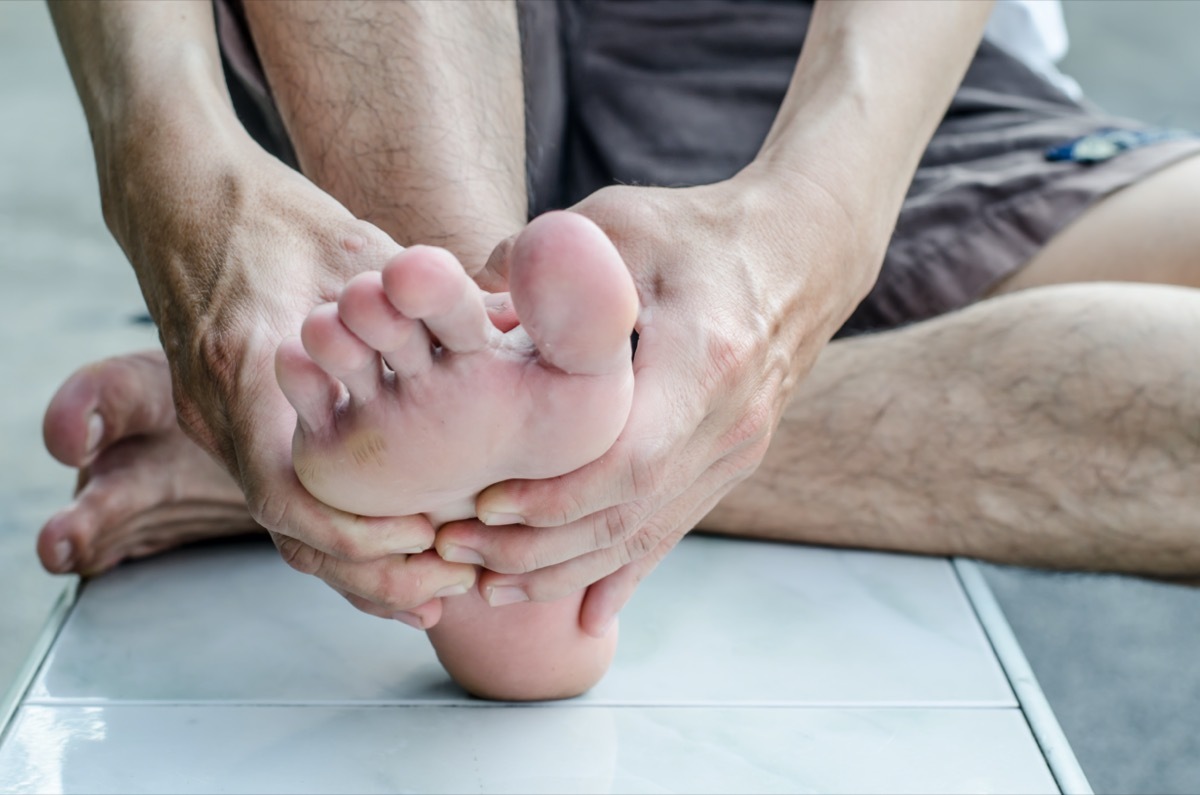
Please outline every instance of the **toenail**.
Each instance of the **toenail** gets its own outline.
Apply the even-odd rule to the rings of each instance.
[[[487,589],[487,600],[491,606],[495,607],[529,601],[529,596],[524,590],[516,586],[495,586]]]
[[[485,562],[481,554],[470,548],[457,545],[447,545],[441,556],[445,561],[450,562],[484,566]]]
[[[103,418],[97,413],[93,413],[88,420],[88,429],[86,443],[85,456],[89,458],[95,453],[103,436],[104,426]]]
[[[481,515],[480,519],[484,525],[495,526],[519,524],[525,524],[524,518],[514,513],[499,513],[489,512]]]
[[[461,584],[454,584],[456,585],[446,586],[435,593],[435,597],[439,598],[462,595],[466,593],[468,589],[468,586]]]
[[[423,620],[419,615],[408,612],[398,612],[392,616],[393,619],[405,624],[418,630],[424,630]]]
[[[69,569],[72,562],[73,550],[71,542],[65,538],[56,542],[53,547],[55,566],[58,571],[65,571]]]

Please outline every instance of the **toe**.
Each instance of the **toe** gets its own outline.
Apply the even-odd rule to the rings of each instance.
[[[322,304],[312,310],[301,326],[301,339],[305,349],[313,361],[329,375],[345,384],[352,398],[360,402],[372,400],[378,392],[381,374],[379,354],[347,328],[340,318],[338,304]]]
[[[510,281],[512,299],[518,317],[544,360],[565,372],[583,374],[606,374],[628,366],[631,357],[630,338],[638,312],[638,297],[631,276],[615,247],[600,228],[583,216],[569,212],[551,212],[533,220],[519,236],[511,252]]]
[[[39,533],[36,544],[37,553],[44,568],[50,573],[61,574],[75,570],[80,554],[80,547],[77,538],[81,535],[88,535],[81,532],[77,502],[58,512],[48,520]]]
[[[276,377],[282,391],[289,402],[296,410],[300,424],[305,431],[310,433],[325,426],[329,421],[341,395],[341,386],[311,359],[299,339],[292,337],[284,340],[277,349],[275,361]]]
[[[37,551],[43,566],[52,573],[93,570],[100,561],[110,559],[118,552],[116,548],[125,534],[122,530],[137,511],[146,508],[144,497],[147,491],[128,478],[117,475],[93,477],[71,503],[48,520],[38,535]]]
[[[344,325],[368,346],[381,354],[388,366],[402,377],[415,377],[427,371],[431,364],[430,339],[424,325],[419,321],[399,313],[388,299],[384,291],[382,277],[379,272],[369,271],[354,277],[344,288],[338,303],[339,314]]]
[[[381,272],[384,289],[392,305],[403,315],[422,321],[444,349],[464,353],[482,349],[489,341],[493,328],[484,305],[482,294],[454,257],[447,250],[426,246],[415,246],[407,249],[388,263]]]
[[[72,467],[83,467],[92,461],[100,450],[122,439],[173,427],[176,423],[168,365],[162,351],[147,351],[142,353],[110,358],[81,368],[63,383],[49,404],[43,421],[43,435],[47,449],[59,461]]]

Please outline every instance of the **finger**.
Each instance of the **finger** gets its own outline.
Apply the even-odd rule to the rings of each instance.
[[[272,382],[265,379],[260,389],[247,394],[248,405],[254,406],[255,414],[240,424],[250,430],[238,444],[237,471],[251,516],[266,529],[296,540],[318,552],[346,561],[361,562],[397,554],[412,554],[431,548],[435,532],[427,518],[421,515],[402,517],[364,517],[338,510],[320,502],[303,487],[294,471],[291,454],[291,443],[297,415]],[[289,340],[279,347],[298,347],[298,341]]]
[[[434,614],[424,605],[431,600],[466,593],[475,583],[476,567],[447,563],[432,552],[409,556],[395,555],[364,562],[350,562],[333,557],[293,539],[273,533],[272,537],[285,561],[299,571],[318,577],[336,590],[373,604],[372,614],[392,617],[403,611],[426,615],[432,620],[425,628],[435,623],[440,613]]]
[[[242,483],[251,515],[264,528],[300,542],[316,551],[340,560],[355,562],[371,561],[388,555],[419,553],[432,546],[435,535],[433,527],[425,516],[387,517],[365,517],[332,508],[313,497],[301,484],[293,468],[289,450],[285,447],[272,457],[247,461],[243,472]],[[253,438],[249,449],[255,449]]]
[[[555,565],[594,551],[622,543],[640,529],[647,519],[663,504],[679,495],[667,492],[661,492],[648,499],[620,504],[559,527],[538,528],[521,525],[490,527],[472,519],[449,523],[438,530],[435,546],[439,554],[447,561],[476,564],[499,573],[516,574],[529,572]]]
[[[439,622],[442,611],[442,604],[440,599],[432,599],[408,611],[393,612],[389,608],[340,589],[333,588],[338,593],[357,609],[364,613],[388,620],[394,620],[422,631],[430,628]]]
[[[418,553],[427,549],[433,544],[435,533],[427,518],[422,515],[403,517],[365,517],[341,511],[319,502],[304,489],[291,469],[274,479],[271,488],[264,490],[254,489],[247,494],[252,517],[266,528],[299,541],[318,552],[346,562],[366,562],[390,555]]]
[[[610,575],[626,565],[649,558],[651,563],[649,571],[678,540],[689,531],[736,485],[737,479],[730,479],[726,462],[722,461],[709,468],[693,487],[667,505],[639,527],[626,541],[558,564],[517,576],[485,570],[480,577],[479,588],[485,599],[494,606],[526,599],[533,601],[551,601],[577,592]],[[605,611],[624,603],[610,596],[593,607],[595,615],[605,619]],[[598,631],[599,618],[592,618],[590,627]],[[614,596],[620,596],[619,587]]]
[[[696,506],[676,531],[668,534],[656,547],[643,557],[633,561],[612,574],[589,586],[580,610],[580,625],[584,632],[597,638],[604,637],[619,613],[627,603],[642,580],[655,569],[682,538],[702,521],[705,516],[732,490],[739,480],[733,480]]]
[[[629,564],[588,587],[580,611],[580,627],[585,633],[598,638],[605,636],[620,611],[632,596],[642,579],[654,569],[675,545],[677,539],[667,539],[650,555],[643,559]]]
[[[674,531],[682,517],[670,506],[648,522],[626,542],[579,556],[558,564],[520,575],[502,574],[486,570],[480,575],[479,589],[486,601],[494,607],[521,601],[554,601],[576,593],[654,550],[664,538]],[[681,529],[679,535],[686,531]]]
[[[508,288],[510,255],[519,232],[500,242],[492,252],[482,271],[474,275],[475,282],[484,290],[495,292],[506,291]]]
[[[174,426],[176,422],[169,372],[162,351],[150,351],[107,359],[84,367],[72,374],[57,391],[47,408],[43,423],[43,436],[48,451],[59,461],[69,466],[82,467],[90,463],[103,448],[123,439]]]
[[[635,392],[629,421],[614,444],[600,459],[562,476],[541,480],[510,480],[486,488],[476,500],[476,512],[482,522],[491,526],[517,523],[535,527],[561,526],[620,504],[648,498],[662,491],[670,481],[691,482],[687,472],[701,472],[700,455],[707,452],[707,445],[689,444],[704,415],[702,410],[686,401],[672,398],[672,389],[658,370],[643,367],[635,373]]]

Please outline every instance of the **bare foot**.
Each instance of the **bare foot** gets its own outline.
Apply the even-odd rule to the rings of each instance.
[[[305,321],[300,341],[282,344],[277,357],[278,379],[299,417],[293,448],[297,475],[313,495],[335,508],[367,515],[427,514],[435,525],[475,515],[474,498],[488,485],[512,478],[544,478],[563,474],[598,458],[614,443],[628,416],[634,387],[629,337],[639,308],[635,287],[618,253],[601,230],[582,216],[560,212],[536,218],[515,241],[510,259],[510,296],[521,325],[503,334],[488,321],[482,294],[447,251],[424,247],[409,248],[377,274],[361,274],[346,285],[337,305],[318,306]],[[618,641],[616,627],[599,639],[582,632],[579,620],[583,591],[552,603],[523,602],[496,610],[475,591],[443,600],[442,620],[428,632],[440,660],[459,684],[479,696],[509,700],[552,699],[579,695],[597,682],[610,665]],[[519,520],[515,517],[491,517],[492,524]]]
[[[516,240],[511,259],[510,286],[513,305],[521,325],[503,334],[489,322],[482,294],[448,251],[419,246],[405,250],[377,273],[359,274],[346,285],[337,304],[320,305],[306,318],[300,339],[282,343],[276,359],[279,384],[299,415],[293,448],[297,477],[314,496],[330,506],[362,515],[395,516],[426,513],[435,524],[475,516],[474,499],[484,487],[510,478],[537,479],[564,474],[600,457],[614,443],[628,416],[634,387],[629,337],[639,308],[635,288],[622,260],[603,232],[583,216],[559,211],[535,219]],[[496,524],[517,521],[517,517],[484,517]]]
[[[225,470],[187,437],[177,424],[167,363],[161,351],[154,350],[103,360],[78,370],[57,391],[46,412],[43,431],[47,449],[61,462],[80,470],[75,500],[45,523],[37,540],[38,555],[49,572],[95,574],[111,568],[124,559],[154,554],[188,542],[262,529],[249,516],[242,493]]]

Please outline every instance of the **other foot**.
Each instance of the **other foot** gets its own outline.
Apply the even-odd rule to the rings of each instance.
[[[43,566],[52,573],[99,574],[125,559],[154,554],[196,540],[239,534],[261,529],[249,516],[242,493],[228,473],[184,434],[177,424],[168,366],[162,351],[155,350],[107,359],[80,369],[59,388],[45,414],[43,432],[47,449],[62,463],[80,469],[75,499],[45,523],[36,545]]]

